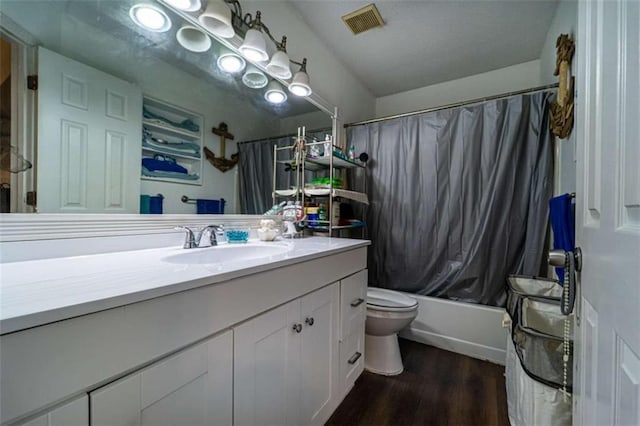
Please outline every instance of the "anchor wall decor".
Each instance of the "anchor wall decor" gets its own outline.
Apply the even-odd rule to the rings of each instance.
[[[212,132],[220,137],[220,156],[216,157],[214,153],[206,147],[204,147],[204,152],[207,159],[211,164],[222,172],[225,172],[233,168],[239,162],[239,153],[232,154],[230,159],[225,158],[226,144],[227,139],[233,140],[234,138],[233,134],[229,133],[227,123],[221,122],[217,128],[212,128]]]
[[[559,85],[557,97],[557,101],[550,104],[550,116],[551,114],[550,126],[553,134],[562,139],[566,138],[571,132],[573,127],[574,101],[574,78],[571,74],[571,64],[575,50],[575,42],[566,34],[561,34],[558,38],[556,43],[557,51],[557,57],[554,75],[559,76]]]

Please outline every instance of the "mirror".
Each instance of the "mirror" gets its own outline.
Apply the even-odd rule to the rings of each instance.
[[[13,205],[12,211],[19,211],[20,199],[28,190],[37,189],[37,211],[44,213],[139,213],[140,196],[162,194],[163,213],[196,213],[195,199],[225,200],[224,213],[241,213],[238,202],[238,166],[223,173],[206,160],[201,148],[206,148],[217,157],[221,157],[221,141],[226,145],[225,158],[237,152],[237,142],[265,139],[295,133],[298,126],[331,133],[333,122],[328,109],[310,99],[294,96],[285,89],[287,101],[277,105],[267,102],[262,80],[273,81],[266,73],[249,81],[260,88],[250,88],[243,81],[243,72],[231,74],[217,68],[217,60],[226,51],[223,43],[207,35],[205,40],[183,28],[187,23],[184,13],[178,14],[162,2],[85,0],[59,1],[3,0],[0,9],[3,60],[10,57],[9,67],[2,66],[2,161],[12,163],[25,160],[35,167],[18,172],[2,172],[2,208]],[[172,24],[168,31],[154,32],[138,26],[131,17],[131,7],[140,3],[151,4],[166,14]],[[162,163],[162,167],[182,167],[190,178],[173,178],[164,168],[155,174],[140,177],[142,157]],[[36,92],[25,89],[26,73],[38,75],[38,87]],[[193,148],[191,152],[161,150],[169,142],[171,148]],[[188,51],[176,38],[180,31],[183,43],[203,52]],[[220,132],[222,123],[226,124],[226,133]],[[144,138],[152,145],[140,146]],[[189,203],[181,202],[183,195],[190,199]]]

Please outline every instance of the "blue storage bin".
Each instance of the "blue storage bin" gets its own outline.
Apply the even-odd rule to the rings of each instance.
[[[205,199],[197,199],[196,202],[197,210],[197,214],[224,214],[224,208],[226,201],[222,198],[218,200],[212,199],[213,200]]]
[[[163,212],[163,198],[164,198],[161,194],[157,194],[159,195],[149,197],[149,201],[150,213],[153,214],[162,214]]]
[[[148,195],[140,195],[140,213],[143,214],[149,214],[150,212],[150,196]]]
[[[164,198],[162,194],[158,194],[154,196],[146,195],[140,195],[140,214],[163,214],[163,198]]]

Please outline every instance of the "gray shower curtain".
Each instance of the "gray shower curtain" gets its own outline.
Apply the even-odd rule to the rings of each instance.
[[[372,242],[369,253],[370,281],[377,286],[426,295],[482,304],[503,306],[505,301],[505,279],[510,273],[537,275],[541,267],[547,223],[547,203],[552,193],[552,141],[548,123],[548,91],[401,118],[348,128],[348,141],[359,152],[368,152],[370,159],[365,180],[371,203],[367,213],[368,232]]]

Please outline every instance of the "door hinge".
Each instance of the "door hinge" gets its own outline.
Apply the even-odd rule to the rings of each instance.
[[[38,90],[38,75],[31,75],[27,76],[27,88],[30,90],[34,90],[34,91]]]
[[[37,201],[37,195],[36,191],[28,191],[26,194],[26,204],[33,207],[36,207]]]

